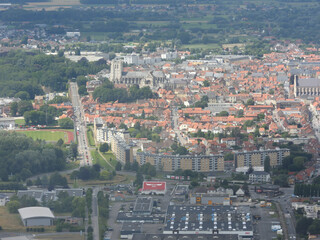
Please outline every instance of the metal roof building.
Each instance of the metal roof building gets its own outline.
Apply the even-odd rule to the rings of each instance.
[[[24,225],[24,226],[28,227],[33,226],[52,226],[53,224],[54,216],[50,209],[45,207],[25,207],[27,208],[22,208],[18,209],[21,219]]]
[[[166,225],[163,232],[165,234],[207,234],[211,235],[217,234],[228,235],[232,234],[249,238],[253,236],[253,231],[251,215],[248,207],[241,206],[237,207],[229,206],[205,206],[193,205],[189,206],[181,205],[182,206],[175,205],[168,207],[166,218]]]

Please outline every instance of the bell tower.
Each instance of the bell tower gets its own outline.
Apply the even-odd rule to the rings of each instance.
[[[115,83],[119,83],[121,79],[122,75],[123,68],[123,64],[122,60],[112,60],[111,64],[110,73],[110,81],[111,81]]]

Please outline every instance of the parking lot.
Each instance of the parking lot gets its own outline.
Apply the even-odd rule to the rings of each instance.
[[[255,208],[251,208],[252,212],[252,216],[257,215],[261,216],[261,220],[253,220],[254,226],[254,239],[257,240],[261,240],[266,239],[265,236],[268,236],[268,239],[276,238],[277,237],[277,233],[272,231],[271,229],[272,223],[279,222],[278,218],[273,216],[268,212],[273,211],[271,208],[267,207],[261,207],[258,203]]]

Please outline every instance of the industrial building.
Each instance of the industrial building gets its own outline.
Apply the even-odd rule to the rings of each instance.
[[[239,206],[240,207],[226,206],[203,206],[193,205],[189,206],[181,205],[174,205],[168,207],[165,223],[166,223],[163,232],[165,234],[204,234],[213,235],[217,234],[224,235],[236,235],[250,239],[253,235],[253,231],[252,220],[249,207]]]
[[[50,209],[46,207],[25,207],[27,208],[22,208],[18,209],[22,222],[23,222],[24,226],[28,227],[35,226],[52,226],[53,224],[54,216]]]
[[[133,235],[134,234],[138,233],[142,233],[142,223],[132,223],[124,222],[121,229],[120,234],[120,238],[123,239],[132,239]]]
[[[153,206],[153,199],[150,197],[144,197],[142,198],[137,198],[135,202],[135,204],[133,210],[133,214],[136,215],[151,215]]]
[[[236,240],[253,239],[248,237],[242,238],[241,236],[233,235],[224,235],[218,234],[214,235],[200,234],[174,234],[170,235],[166,234],[148,234],[143,233],[139,234],[134,234],[132,240],[151,240],[149,239],[156,240]]]

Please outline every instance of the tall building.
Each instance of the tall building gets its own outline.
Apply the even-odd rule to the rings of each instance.
[[[252,166],[253,167],[263,167],[264,165],[265,158],[268,156],[270,159],[270,166],[273,167],[282,165],[282,162],[285,157],[290,155],[290,150],[288,149],[282,149],[278,148],[276,149],[259,150],[251,151],[236,152],[234,153],[235,159],[235,163],[237,168],[248,167]]]
[[[199,172],[222,171],[224,171],[224,156],[222,155],[174,155],[152,154],[144,152],[137,152],[137,162],[141,165],[146,164],[144,163],[149,163],[154,166],[158,169],[167,172],[173,172],[178,169],[187,170],[191,170]]]

